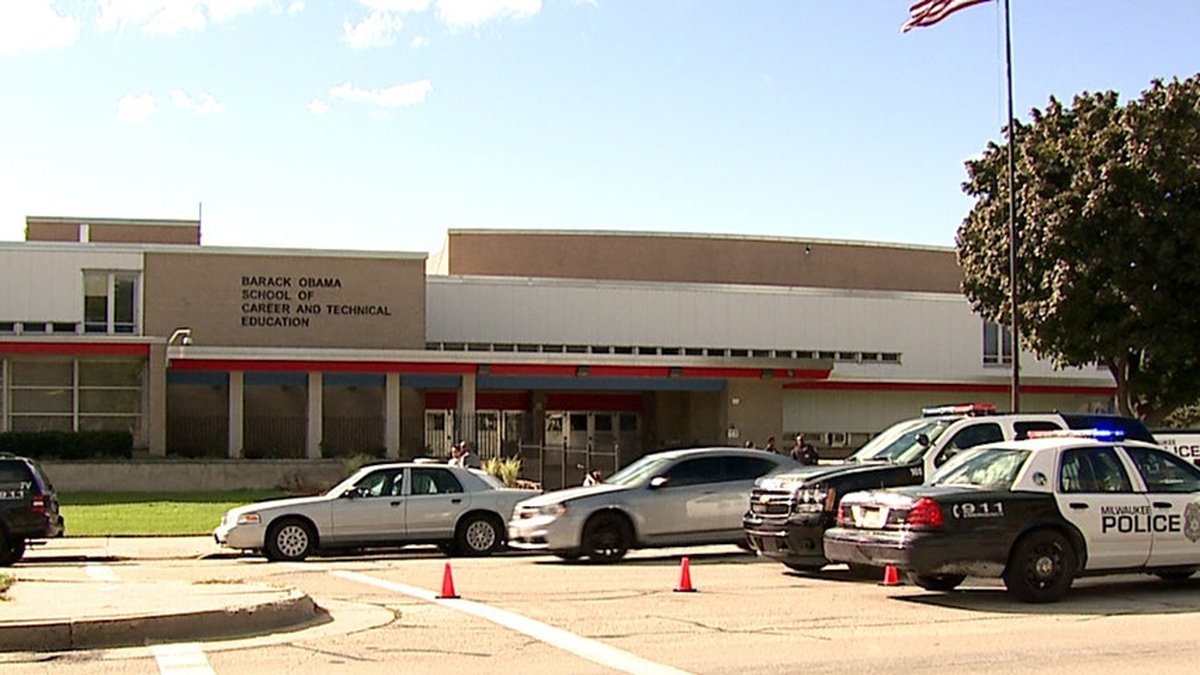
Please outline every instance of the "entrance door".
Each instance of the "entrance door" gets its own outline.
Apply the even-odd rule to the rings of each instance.
[[[454,410],[427,410],[425,414],[425,445],[431,454],[438,456],[447,456],[454,442]]]

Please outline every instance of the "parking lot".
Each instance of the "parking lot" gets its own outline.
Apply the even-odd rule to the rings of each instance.
[[[0,652],[5,673],[214,673],[271,672],[437,673],[479,670],[531,673],[678,673],[1011,672],[1023,670],[1068,673],[1126,668],[1160,672],[1193,672],[1200,651],[1194,638],[1200,626],[1200,581],[1176,585],[1136,576],[1079,581],[1063,603],[1039,606],[1014,603],[997,583],[970,580],[959,592],[936,595],[911,586],[885,587],[872,580],[855,580],[835,566],[818,575],[800,575],[727,546],[638,552],[618,565],[566,564],[552,557],[508,554],[487,558],[446,558],[425,547],[353,557],[315,558],[303,563],[270,564],[260,559],[213,555],[89,560],[54,554],[72,540],[58,540],[10,570],[19,580],[56,579],[102,584],[118,598],[124,585],[170,582],[199,589],[259,583],[302,590],[323,608],[321,620],[301,629],[260,636],[183,645],[47,653]],[[683,555],[689,556],[693,593],[677,592]],[[447,561],[458,599],[440,601]],[[62,597],[62,612],[70,612],[71,597]],[[200,553],[218,553],[196,539]]]

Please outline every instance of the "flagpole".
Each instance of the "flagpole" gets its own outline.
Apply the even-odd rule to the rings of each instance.
[[[1004,0],[1005,29],[1006,77],[1007,82],[1008,146],[1009,246],[1009,268],[1012,365],[1011,378],[1011,412],[1020,412],[1019,371],[1020,342],[1019,337],[1019,319],[1016,264],[1018,247],[1016,218],[1015,173],[1015,138],[1013,92],[1010,0]]]

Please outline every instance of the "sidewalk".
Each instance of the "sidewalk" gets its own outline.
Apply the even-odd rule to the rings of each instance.
[[[126,559],[194,559],[222,555],[209,537],[174,538],[71,538],[55,540],[29,550],[23,564],[0,571],[18,580],[7,592],[8,601],[0,603],[0,651],[45,651],[144,645],[157,642],[192,641],[286,630],[322,622],[327,616],[308,596],[300,591],[250,583],[135,582],[87,578],[68,579],[45,574],[29,565],[80,562],[109,562]]]

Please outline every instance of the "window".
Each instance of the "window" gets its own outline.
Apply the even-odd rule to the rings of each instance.
[[[671,468],[666,475],[668,479],[667,487],[681,487],[716,482],[722,479],[722,461],[720,457],[706,457],[686,460]]]
[[[137,273],[96,271],[84,271],[84,331],[88,333],[137,334],[138,282]]]
[[[987,321],[983,322],[983,364],[1012,364],[1012,349],[1011,332],[1008,327],[994,322]]]
[[[743,481],[756,479],[778,468],[777,464],[766,458],[746,457],[725,457],[725,480],[732,481]]]
[[[1029,438],[1029,432],[1034,431],[1056,431],[1061,430],[1060,425],[1047,421],[1029,421],[1025,422],[1014,422],[1015,440],[1023,440]]]
[[[396,496],[401,495],[403,470],[399,469],[373,471],[357,482],[353,491],[356,496],[366,497]]]
[[[1164,452],[1132,447],[1126,449],[1142,477],[1148,492],[1155,493],[1187,493],[1200,491],[1200,472],[1184,460]]]
[[[1067,450],[1063,452],[1059,479],[1060,491],[1064,493],[1123,493],[1132,492],[1132,484],[1114,449],[1110,447]]]
[[[449,471],[441,469],[420,469],[411,469],[412,490],[411,495],[430,495],[459,493],[463,492],[461,484]]]

